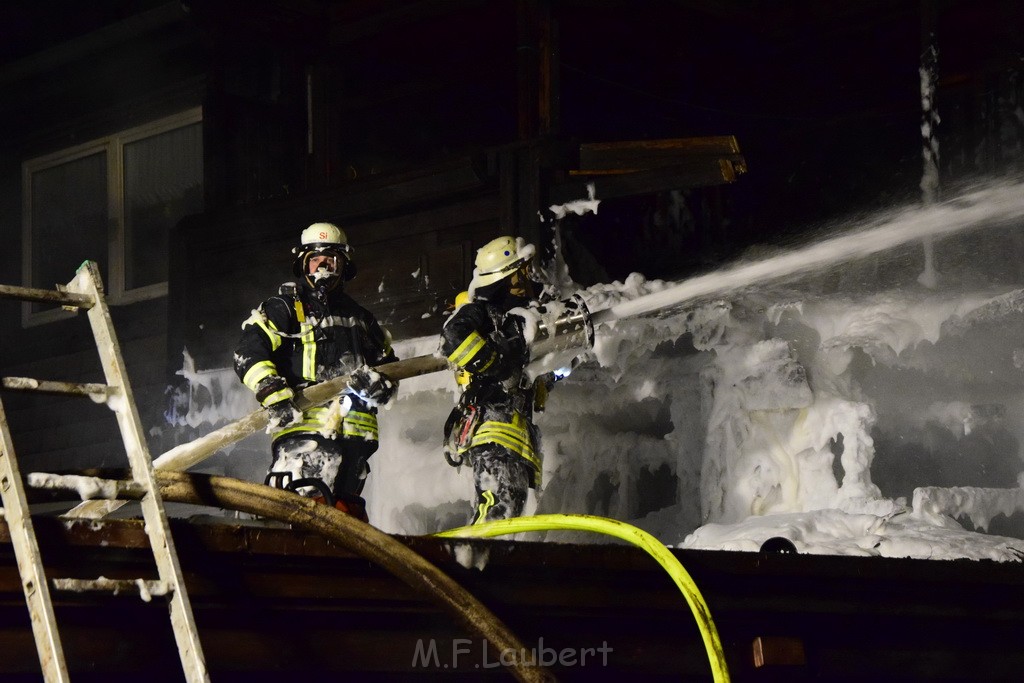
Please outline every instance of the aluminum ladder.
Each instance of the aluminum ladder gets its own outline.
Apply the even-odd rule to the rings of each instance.
[[[0,285],[0,297],[60,304],[67,310],[86,309],[107,384],[80,384],[7,377],[2,379],[4,389],[81,395],[105,402],[115,413],[127,454],[133,481],[129,484],[142,492],[141,505],[145,527],[157,566],[159,580],[59,579],[47,580],[3,406],[0,401],[0,488],[4,510],[24,590],[42,670],[46,681],[69,681],[69,676],[57,626],[50,590],[138,591],[167,597],[171,622],[186,681],[210,681],[163,501],[156,483],[150,455],[103,290],[99,269],[95,262],[85,261],[70,282],[53,290],[35,289]]]

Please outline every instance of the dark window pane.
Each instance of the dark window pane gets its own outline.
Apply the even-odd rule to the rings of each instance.
[[[108,252],[107,245],[108,201],[106,156],[103,152],[34,172],[31,181],[31,201],[32,245],[31,252],[32,280],[30,286],[52,290],[56,284],[70,281],[80,264],[86,260],[96,260],[106,281]],[[33,310],[48,308],[35,304]]]
[[[167,281],[168,237],[171,229],[183,216],[202,211],[202,148],[201,125],[196,123],[128,144],[124,146],[125,203],[125,290]]]

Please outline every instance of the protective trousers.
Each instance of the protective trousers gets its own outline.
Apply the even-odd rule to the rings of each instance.
[[[275,439],[272,448],[272,462],[267,477],[267,484],[280,488],[286,488],[308,497],[322,497],[329,503],[341,502],[346,507],[365,509],[365,503],[360,495],[369,472],[368,459],[377,450],[378,442],[356,439],[328,438],[318,434],[301,433]],[[355,516],[364,517],[366,512]]]
[[[528,490],[533,482],[534,468],[526,459],[495,443],[488,443],[467,450],[467,454],[473,467],[476,492],[476,502],[472,515],[472,524],[521,516],[525,505]]]

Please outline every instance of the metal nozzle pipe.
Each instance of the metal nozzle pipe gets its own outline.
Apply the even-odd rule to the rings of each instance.
[[[564,309],[560,316],[554,320],[541,319],[538,323],[534,340],[530,347],[532,358],[537,359],[551,353],[572,350],[583,351],[591,349],[594,343],[594,330],[589,309],[580,295],[575,295],[561,302]]]

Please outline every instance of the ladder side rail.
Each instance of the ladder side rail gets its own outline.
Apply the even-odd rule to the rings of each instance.
[[[7,523],[25,596],[42,671],[46,682],[64,682],[70,680],[54,611],[48,583],[28,505],[23,482],[16,459],[9,427],[3,406],[0,400],[0,488],[4,509],[4,517]]]
[[[134,479],[146,489],[141,502],[145,525],[161,579],[174,588],[169,599],[170,616],[186,678],[190,681],[209,681],[202,649],[165,509],[158,488],[142,424],[127,377],[125,366],[108,308],[101,290],[98,268],[94,262],[86,261],[68,285],[68,290],[90,296],[96,303],[87,312],[98,348],[111,397],[108,404],[115,412]]]

